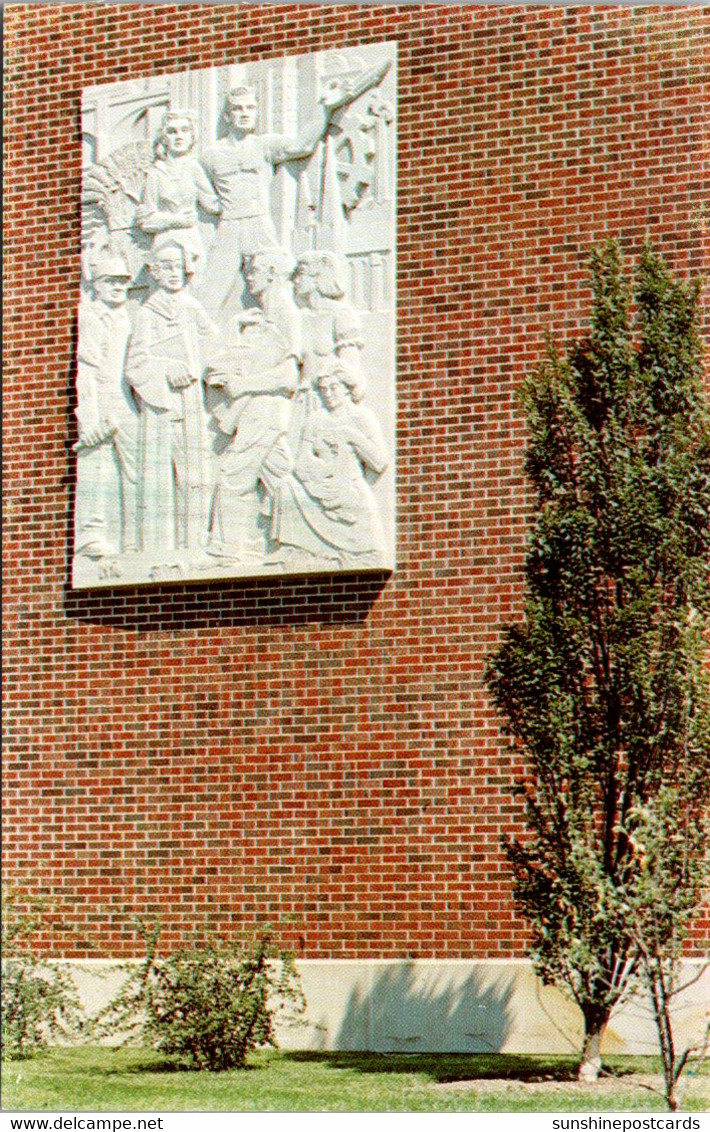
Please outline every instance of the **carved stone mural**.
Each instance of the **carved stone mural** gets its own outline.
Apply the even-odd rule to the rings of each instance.
[[[396,45],[378,45],[123,82],[87,89],[83,98],[82,295],[78,310],[76,488],[73,585],[83,587],[220,578],[388,569],[394,568]]]

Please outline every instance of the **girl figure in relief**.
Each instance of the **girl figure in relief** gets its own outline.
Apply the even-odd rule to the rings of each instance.
[[[271,536],[282,548],[278,558],[314,558],[336,562],[340,567],[382,566],[385,555],[385,538],[378,504],[371,486],[387,468],[388,456],[380,425],[374,413],[358,399],[359,377],[337,358],[327,363],[318,379],[317,386],[322,405],[321,410],[310,415],[305,425],[293,472],[280,482],[274,496]]]
[[[303,350],[299,389],[294,400],[289,438],[294,451],[297,449],[307,417],[323,406],[317,390],[319,376],[325,364],[337,358],[348,366],[354,401],[361,401],[366,391],[366,380],[361,368],[361,353],[364,345],[362,322],[358,313],[345,301],[344,266],[335,254],[329,251],[311,251],[299,255],[293,284],[295,299],[302,310]]]
[[[198,224],[198,205],[207,212],[216,215],[221,211],[221,204],[201,165],[193,154],[196,143],[196,130],[194,116],[188,111],[172,110],[165,113],[155,143],[155,159],[147,174],[141,202],[136,212],[136,223],[143,231],[156,237],[160,233],[170,232],[174,241],[184,249],[187,270],[193,278],[199,273],[204,257],[204,246]]]

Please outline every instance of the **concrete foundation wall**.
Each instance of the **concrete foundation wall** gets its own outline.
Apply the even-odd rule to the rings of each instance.
[[[579,1010],[556,989],[543,986],[527,961],[367,960],[305,960],[297,963],[307,1001],[306,1025],[279,1029],[278,1038],[281,1048],[320,1050],[363,1050],[404,1053],[435,1052],[573,1054],[581,1048],[582,1022]],[[605,1034],[603,1050],[606,1054],[656,1054],[657,1043],[650,1006],[638,995],[615,1012]],[[676,1007],[677,1044],[680,1049],[701,1039],[706,1025],[710,998],[710,968],[678,999]],[[91,1012],[101,1007],[117,991],[122,975],[116,965],[101,961],[72,961],[71,966],[84,1003]],[[686,963],[683,975],[684,984],[696,974],[702,964]]]

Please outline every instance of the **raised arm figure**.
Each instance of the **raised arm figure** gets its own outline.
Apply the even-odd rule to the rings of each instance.
[[[241,271],[244,260],[259,251],[279,245],[270,210],[270,190],[275,168],[280,163],[309,156],[327,132],[333,114],[382,80],[391,64],[387,63],[364,73],[356,82],[342,83],[334,80],[298,134],[292,137],[276,133],[256,134],[257,109],[256,90],[247,86],[234,87],[228,95],[225,113],[228,135],[209,149],[203,159],[203,165],[221,206],[221,214],[214,241],[210,249],[201,299],[214,318],[237,307],[244,281]]]

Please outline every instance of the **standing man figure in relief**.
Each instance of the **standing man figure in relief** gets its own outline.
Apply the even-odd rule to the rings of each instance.
[[[76,553],[97,559],[134,549],[136,536],[136,466],[137,410],[124,374],[131,324],[126,308],[130,273],[122,257],[105,248],[92,265],[93,297],[81,301],[78,314],[77,417],[80,437],[77,444]]]
[[[256,134],[258,106],[254,89],[247,86],[234,87],[228,95],[225,115],[229,129],[229,135],[208,149],[203,159],[203,166],[213,186],[221,208],[216,234],[208,255],[204,284],[199,296],[213,317],[231,313],[240,306],[240,293],[244,282],[241,270],[243,261],[259,251],[279,245],[270,210],[270,190],[276,166],[284,162],[309,157],[327,131],[334,111],[350,103],[382,80],[391,64],[387,63],[363,73],[355,82],[333,83],[318,104],[312,117],[295,138],[276,133]]]
[[[212,509],[208,554],[224,563],[263,561],[267,548],[268,521],[275,487],[291,468],[294,459],[287,442],[292,399],[298,384],[298,365],[300,357],[300,316],[293,299],[292,280],[295,262],[289,252],[279,248],[258,252],[248,260],[245,273],[249,289],[259,306],[236,315],[227,327],[225,353],[211,365],[206,384],[213,390],[213,418],[219,435],[216,491]]]

